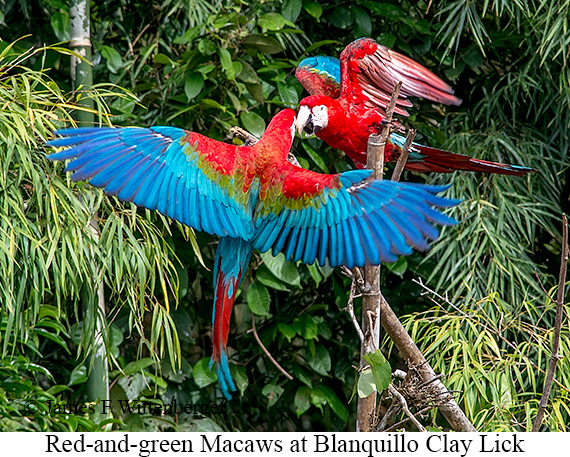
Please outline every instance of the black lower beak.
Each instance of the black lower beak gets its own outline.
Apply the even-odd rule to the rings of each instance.
[[[315,128],[313,121],[312,115],[310,113],[305,124],[303,127],[303,131],[304,131],[306,135],[313,135],[316,133]]]
[[[306,135],[314,135],[315,133],[314,125],[310,117],[308,121],[304,126],[303,129]]]

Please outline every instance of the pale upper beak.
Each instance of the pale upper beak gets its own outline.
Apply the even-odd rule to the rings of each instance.
[[[307,135],[314,135],[314,128],[312,120],[312,115],[309,106],[301,106],[298,112],[296,123],[296,127],[299,134],[300,134],[304,131]]]

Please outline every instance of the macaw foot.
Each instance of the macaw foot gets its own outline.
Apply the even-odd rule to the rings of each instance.
[[[230,391],[234,392],[237,390],[235,384],[231,375],[228,360],[225,351],[221,351],[220,356],[220,360],[216,362],[216,373],[221,390],[224,396],[227,400],[231,400],[232,398]],[[210,370],[214,362],[213,357],[210,362]]]
[[[379,122],[379,131],[387,126],[391,127],[390,128],[390,134],[397,132],[405,132],[405,128],[394,118],[389,122],[384,118]]]

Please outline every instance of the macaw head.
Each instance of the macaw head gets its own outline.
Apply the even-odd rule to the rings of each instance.
[[[273,132],[277,132],[282,135],[284,132],[289,131],[291,138],[290,139],[292,143],[295,136],[296,120],[296,114],[294,110],[290,109],[283,109],[274,116],[270,122],[267,128],[266,133]]]
[[[277,113],[270,122],[262,137],[257,144],[260,146],[263,144],[269,144],[280,149],[281,150],[288,153],[292,145],[295,136],[296,124],[296,114],[294,110],[290,109],[284,109]]]
[[[329,108],[333,99],[327,96],[316,95],[305,98],[300,103],[296,124],[299,134],[304,131],[306,135],[314,135],[319,131],[327,127],[329,123]]]

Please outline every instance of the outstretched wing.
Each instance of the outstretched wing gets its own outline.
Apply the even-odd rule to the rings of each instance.
[[[429,186],[380,180],[368,181],[371,170],[355,170],[336,175],[323,175],[292,166],[276,199],[270,202],[260,200],[254,216],[256,231],[252,241],[255,247],[263,252],[272,248],[274,255],[281,251],[285,253],[286,258],[310,264],[317,260],[322,265],[327,261],[332,266],[344,265],[350,268],[367,264],[378,264],[382,261],[394,262],[398,255],[410,255],[413,247],[422,251],[429,247],[427,240],[437,239],[439,232],[432,224],[448,225],[455,224],[454,220],[433,209],[432,206],[447,207],[455,205],[460,201],[442,198],[434,195],[448,188],[444,186]]]
[[[241,237],[248,240],[252,233],[252,213],[248,195],[234,179],[236,175],[235,164],[238,147],[213,140],[195,133],[172,127],[154,127],[150,128],[85,128],[60,130],[55,133],[64,137],[47,142],[48,147],[70,147],[47,157],[51,160],[70,160],[65,170],[73,172],[71,178],[75,181],[84,180],[110,194],[148,209],[154,209],[171,218],[196,229],[221,236]]]
[[[371,109],[379,109],[384,112],[389,102],[394,88],[398,82],[403,81],[395,111],[401,115],[410,115],[405,109],[413,105],[407,98],[411,96],[423,98],[448,105],[459,105],[462,101],[453,95],[453,91],[451,87],[429,70],[411,59],[384,46],[380,45],[370,38],[362,38],[351,43],[343,51],[340,58],[342,91],[341,98],[346,99],[349,103]]]
[[[332,98],[337,98],[341,95],[340,76],[340,62],[337,58],[325,56],[308,57],[299,63],[295,73],[296,77],[307,91],[312,95],[326,95]]]

